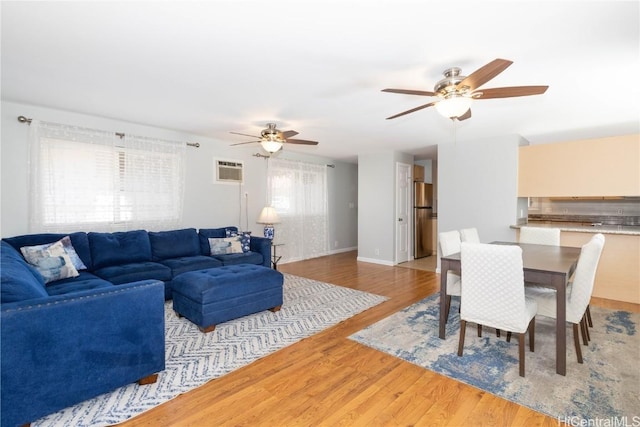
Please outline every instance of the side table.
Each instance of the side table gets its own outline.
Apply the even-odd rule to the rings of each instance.
[[[282,255],[277,255],[277,247],[282,246],[284,246],[284,243],[276,243],[272,242],[272,265],[274,270],[277,270],[277,265],[280,260],[282,257]]]

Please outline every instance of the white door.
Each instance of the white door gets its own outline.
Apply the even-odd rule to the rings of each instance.
[[[412,179],[411,175],[412,165],[401,163],[396,163],[396,222],[395,233],[396,237],[395,260],[395,265],[409,260],[410,246],[411,214],[411,185]]]

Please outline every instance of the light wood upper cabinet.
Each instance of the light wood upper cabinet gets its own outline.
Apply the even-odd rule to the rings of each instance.
[[[416,182],[424,182],[425,174],[425,170],[424,166],[420,165],[413,165],[413,181]]]
[[[640,134],[529,146],[519,147],[518,197],[552,197],[627,196],[640,196]]]

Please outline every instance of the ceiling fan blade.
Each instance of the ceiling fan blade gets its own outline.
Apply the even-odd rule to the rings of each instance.
[[[425,104],[420,106],[389,117],[388,116],[387,120],[396,118],[419,110],[432,106],[436,104],[436,102],[431,102],[427,104]]]
[[[384,89],[381,91],[385,92],[403,94],[413,95],[426,96],[435,96],[437,95],[433,92],[427,91],[414,90],[402,89]]]
[[[456,87],[461,88],[464,86],[468,86],[472,91],[484,84],[498,75],[513,63],[513,61],[502,59],[496,59],[478,69],[461,81]]]
[[[258,143],[262,141],[249,141],[247,142],[243,142],[231,144],[229,145],[232,146],[241,145],[245,144]]]
[[[297,139],[286,139],[286,143],[296,144],[311,145],[318,145],[318,142],[316,141],[305,140]]]
[[[232,134],[246,136],[254,138],[260,138],[260,136],[251,135],[242,133],[234,132],[229,132]]]
[[[299,134],[299,133],[293,130],[288,130],[290,131],[286,131],[282,132],[284,139],[287,139],[294,136]]]
[[[518,86],[516,87],[505,87],[485,89],[479,90],[471,95],[475,99],[480,99],[503,98],[536,95],[545,93],[549,86]]]
[[[471,109],[468,109],[467,112],[460,116],[455,118],[456,120],[460,121],[465,120],[470,118],[472,114],[471,113]]]

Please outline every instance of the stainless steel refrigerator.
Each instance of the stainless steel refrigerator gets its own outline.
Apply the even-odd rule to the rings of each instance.
[[[432,224],[433,188],[432,184],[420,182],[414,182],[414,258],[420,258],[432,255],[434,251],[433,245]]]

